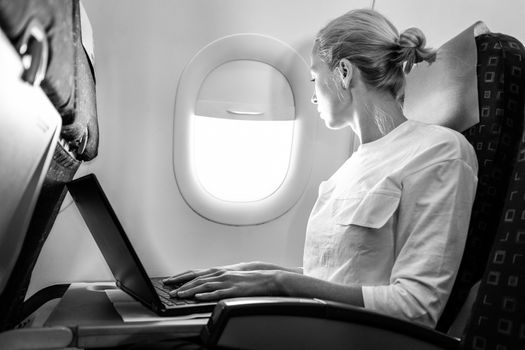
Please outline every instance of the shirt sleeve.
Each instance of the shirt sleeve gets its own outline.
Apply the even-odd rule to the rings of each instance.
[[[472,168],[462,160],[456,159],[433,164],[404,178],[402,182],[403,190],[398,213],[396,248],[397,255],[395,258],[389,285],[362,287],[364,303],[366,308],[428,326],[435,327],[450,294],[461,260],[465,244],[473,201],[477,184],[477,170]]]

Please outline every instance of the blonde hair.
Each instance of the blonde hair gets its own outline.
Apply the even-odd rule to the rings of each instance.
[[[349,12],[333,20],[320,30],[315,39],[314,49],[322,60],[329,66],[330,70],[335,69],[341,59],[346,58],[360,70],[363,81],[368,85],[377,89],[390,92],[402,104],[404,96],[405,74],[409,73],[414,64],[424,61],[431,62],[435,60],[435,50],[425,48],[426,40],[422,31],[417,28],[409,28],[400,35],[392,23],[385,17],[376,11],[369,9],[358,9]]]

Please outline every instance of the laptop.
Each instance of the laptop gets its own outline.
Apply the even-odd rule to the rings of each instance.
[[[109,202],[99,182],[93,173],[67,183],[68,189],[101,252],[105,259],[116,281],[116,285],[125,292],[160,316],[176,316],[208,312],[212,311],[217,302],[201,302],[189,299],[183,299],[171,298],[168,293],[173,287],[164,286],[161,277],[155,278],[149,278],[141,262]]]

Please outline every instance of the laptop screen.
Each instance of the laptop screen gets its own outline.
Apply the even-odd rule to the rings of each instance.
[[[160,302],[143,266],[140,261],[95,175],[90,174],[70,182],[67,186],[81,214],[105,259],[119,286],[124,290],[151,307],[157,308]]]

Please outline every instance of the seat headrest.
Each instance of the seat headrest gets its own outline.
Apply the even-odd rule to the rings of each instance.
[[[477,35],[489,32],[484,22],[477,22],[441,46],[437,51],[436,60],[430,64],[422,63],[413,68],[407,77],[404,108],[407,118],[431,124],[443,125],[461,132],[478,123],[479,119],[479,113],[476,68],[477,62],[477,49],[475,39]]]

